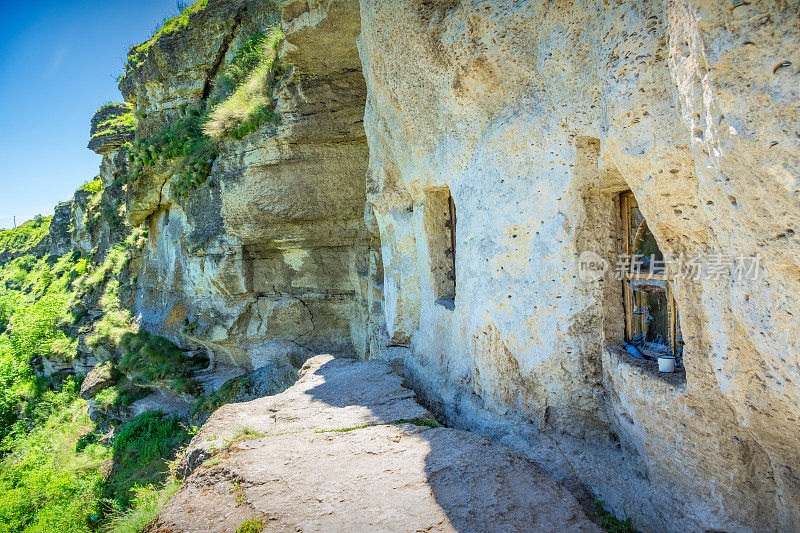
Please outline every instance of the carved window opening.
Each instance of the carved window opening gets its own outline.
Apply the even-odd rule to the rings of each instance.
[[[623,230],[623,254],[622,262],[623,291],[626,325],[626,338],[629,353],[632,349],[648,359],[654,359],[661,355],[670,355],[675,357],[678,364],[682,362],[683,342],[672,282],[666,270],[664,257],[640,210],[634,195],[630,191],[620,195],[621,214]]]
[[[456,230],[457,226],[456,207],[452,197],[447,189],[438,189],[428,191],[424,210],[426,231],[428,238],[428,248],[435,302],[451,310],[454,309],[456,290]]]
[[[456,282],[456,209],[452,196],[448,194],[448,219],[445,224],[445,227],[449,229],[450,243],[450,247],[445,251],[445,255],[450,259],[450,266],[451,268],[447,275],[447,279],[450,281],[451,287],[452,299],[455,300]]]

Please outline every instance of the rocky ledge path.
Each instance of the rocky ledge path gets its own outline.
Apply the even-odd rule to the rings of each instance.
[[[430,413],[416,402],[414,394],[388,364],[380,361],[365,362],[322,355],[307,361],[296,384],[281,394],[219,408],[193,439],[180,465],[188,478],[180,491],[165,505],[151,532],[234,532],[246,519],[259,518],[266,527],[263,531],[403,531],[599,531],[569,492],[545,478],[530,462],[476,434],[437,426]]]

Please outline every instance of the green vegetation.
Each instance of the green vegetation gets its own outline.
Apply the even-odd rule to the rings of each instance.
[[[129,506],[134,496],[131,491],[145,483],[151,483],[155,478],[160,478],[158,486],[163,486],[168,482],[169,460],[181,446],[187,443],[192,433],[189,428],[182,424],[178,417],[166,417],[160,412],[145,412],[121,427],[114,439],[113,448],[113,468],[112,475],[104,486],[104,496],[112,500],[116,509],[123,510]]]
[[[394,422],[394,424],[411,424],[423,427],[436,428],[441,426],[436,420],[419,418],[412,419],[401,419]]]
[[[187,26],[190,18],[193,14],[203,11],[207,6],[209,0],[199,0],[188,6],[181,6],[179,14],[165,20],[160,28],[156,30],[153,36],[143,43],[135,46],[130,49],[127,57],[126,72],[143,64],[145,58],[149,49],[163,36],[177,31]]]
[[[604,530],[610,533],[636,533],[636,530],[633,526],[631,517],[629,517],[625,513],[625,519],[621,521],[609,511],[605,509],[605,503],[601,500],[595,500],[596,510],[595,516]]]
[[[107,530],[114,533],[139,533],[145,530],[147,526],[155,520],[164,504],[180,489],[181,483],[172,478],[159,489],[152,484],[145,486],[135,486],[131,489],[134,494],[131,509],[124,512],[119,512],[112,516]]]
[[[57,325],[66,312],[66,272],[71,270],[69,261],[59,261],[50,266],[47,258],[37,261],[35,257],[29,255],[15,259],[0,270],[0,301],[4,302],[4,332],[0,337],[0,440],[12,433],[24,419],[25,412],[39,395],[38,382],[34,377],[32,363],[37,365],[42,356],[49,356],[53,346],[63,353],[67,351],[64,346],[72,346],[72,340]]]
[[[128,268],[132,250],[143,245],[144,237],[138,231],[106,252],[101,263],[75,252],[62,257],[22,255],[0,266],[0,464],[0,531],[55,531],[88,532],[108,527],[121,531],[152,519],[154,511],[178,486],[169,477],[167,461],[188,439],[192,432],[177,419],[149,412],[125,424],[108,419],[100,429],[88,418],[86,402],[78,397],[79,383],[71,378],[35,376],[45,361],[68,362],[78,354],[77,332],[83,334],[91,346],[105,345],[111,353],[121,354],[124,346],[127,366],[139,378],[170,376],[177,390],[194,390],[196,384],[187,377],[185,368],[175,372],[181,352],[169,342],[138,331],[123,303],[131,296]],[[150,392],[112,371],[116,383],[95,396],[95,406],[101,410],[129,405]],[[87,214],[99,210],[102,187],[97,180],[82,187],[89,192]],[[47,226],[42,218],[21,229],[29,233],[34,224],[46,235]],[[102,435],[117,424],[113,447]],[[88,308],[98,309],[103,313],[100,321],[89,317]],[[27,252],[24,242],[16,245],[21,253]]]
[[[92,181],[88,182],[79,188],[78,190],[85,191],[90,192],[88,193],[96,194],[101,192],[103,188],[102,180],[98,177]]]
[[[276,59],[277,46],[283,36],[277,28],[267,34],[257,33],[244,40],[241,46],[236,49],[231,60],[220,74],[208,99],[198,108],[181,107],[181,116],[147,138],[138,137],[126,146],[132,166],[128,182],[135,182],[152,168],[170,161],[170,171],[175,174],[172,183],[174,194],[186,198],[191,190],[207,182],[215,160],[219,155],[221,139],[228,137],[239,140],[268,123],[278,124],[279,118],[275,110],[274,88],[284,69]]]
[[[203,111],[192,109],[185,115],[175,120],[151,137],[136,140],[127,146],[129,161],[133,163],[129,180],[136,181],[142,176],[147,167],[153,167],[169,159],[181,159],[172,171],[178,175],[174,185],[175,194],[186,197],[191,189],[206,182],[210,174],[213,163],[219,153],[217,142],[203,133],[203,127],[208,115]]]
[[[56,361],[68,361],[77,353],[77,340],[62,326],[71,321],[68,304],[76,280],[86,277],[91,266],[75,252],[62,257],[25,255],[0,266],[0,437],[0,494],[0,531],[91,531],[101,517],[104,479],[100,466],[111,456],[111,451],[90,437],[95,431],[95,425],[89,420],[85,402],[77,397],[79,383],[71,378],[43,378],[34,376],[34,368],[40,367],[43,356]]]
[[[255,385],[254,381],[248,377],[243,377],[229,380],[221,387],[209,396],[203,395],[198,398],[191,413],[192,417],[200,416],[201,417],[209,416],[221,406],[231,402],[244,393],[249,393]]]
[[[260,518],[250,517],[240,524],[240,526],[236,529],[236,533],[260,533],[264,530],[265,526]]]
[[[0,231],[0,257],[6,254],[13,255],[21,255],[28,252],[37,246],[48,234],[49,226],[52,216],[46,217],[37,216],[32,220],[25,222],[15,229]]]
[[[41,392],[36,402],[29,403],[27,413],[14,432],[3,440],[3,456],[0,474],[0,532],[68,531],[73,532],[91,531],[101,512],[101,496],[103,481],[100,465],[110,457],[109,449],[99,444],[88,444],[78,450],[76,445],[82,435],[93,428],[86,411],[85,403],[76,397],[78,384],[70,378],[61,384],[61,390]],[[40,382],[35,388],[47,386]]]
[[[283,74],[284,68],[276,59],[277,47],[284,34],[274,28],[267,37],[261,33],[254,34],[239,47],[225,70],[219,77],[210,99],[211,111],[203,131],[212,138],[220,139],[227,136],[240,140],[269,121],[277,125],[278,116],[275,112],[274,89],[276,82]]]
[[[47,391],[33,404],[18,430],[3,440],[4,457],[0,471],[0,491],[5,495],[0,501],[0,532],[43,531],[89,532],[98,528],[107,513],[113,516],[112,531],[141,531],[141,529],[125,529],[132,523],[146,524],[154,517],[158,509],[180,486],[172,479],[167,479],[167,458],[189,439],[190,432],[174,418],[165,418],[159,413],[145,413],[122,427],[111,448],[96,442],[95,427],[88,417],[85,402],[76,398],[78,384],[69,378],[57,392]]]
[[[187,360],[181,350],[173,343],[165,338],[152,335],[141,329],[138,333],[127,332],[121,339],[119,346],[125,353],[118,366],[120,370],[131,377],[134,383],[143,385],[159,381],[165,381],[170,383],[172,389],[179,393],[199,394],[202,390],[196,382],[189,377],[190,373],[201,369],[208,365],[206,360]]]
[[[365,428],[372,427],[372,425],[360,425],[358,426],[350,427],[346,428],[332,429],[319,430],[315,430],[315,433],[329,433],[334,432],[343,433]]]
[[[129,112],[118,115],[112,116],[96,126],[96,132],[92,135],[92,139],[106,135],[131,133],[135,130],[135,118],[133,113],[129,111]]]
[[[229,446],[236,443],[265,437],[266,435],[263,433],[248,427],[239,429],[231,441],[227,442]]]
[[[93,398],[96,405],[102,410],[106,411],[115,407],[126,406],[130,406],[136,401],[145,397],[151,392],[147,389],[141,388],[135,386],[129,382],[123,382],[123,383],[103,390]]]

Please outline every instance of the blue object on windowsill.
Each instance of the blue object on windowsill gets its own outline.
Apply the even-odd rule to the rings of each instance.
[[[648,360],[648,358],[641,353],[633,344],[627,342],[623,344],[623,346],[629,354],[639,359]]]

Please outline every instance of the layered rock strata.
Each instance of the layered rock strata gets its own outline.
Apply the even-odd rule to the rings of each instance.
[[[251,34],[282,24],[285,37],[278,54],[285,71],[276,88],[278,126],[268,123],[240,141],[225,140],[207,183],[182,198],[171,189],[174,168],[168,160],[130,186],[128,212],[132,225],[147,223],[150,238],[138,277],[136,311],[144,327],[186,344],[205,347],[215,362],[255,369],[276,358],[299,365],[309,355],[323,351],[364,356],[369,352],[370,249],[377,250],[364,222],[367,145],[362,123],[366,90],[354,41],[360,30],[357,2],[313,3],[287,2],[278,10],[272,3],[211,1],[205,10],[191,17],[188,26],[155,42],[140,66],[131,69],[119,87],[141,118],[136,135],[146,136],[190,109],[203,106],[218,75],[239,45]]]

